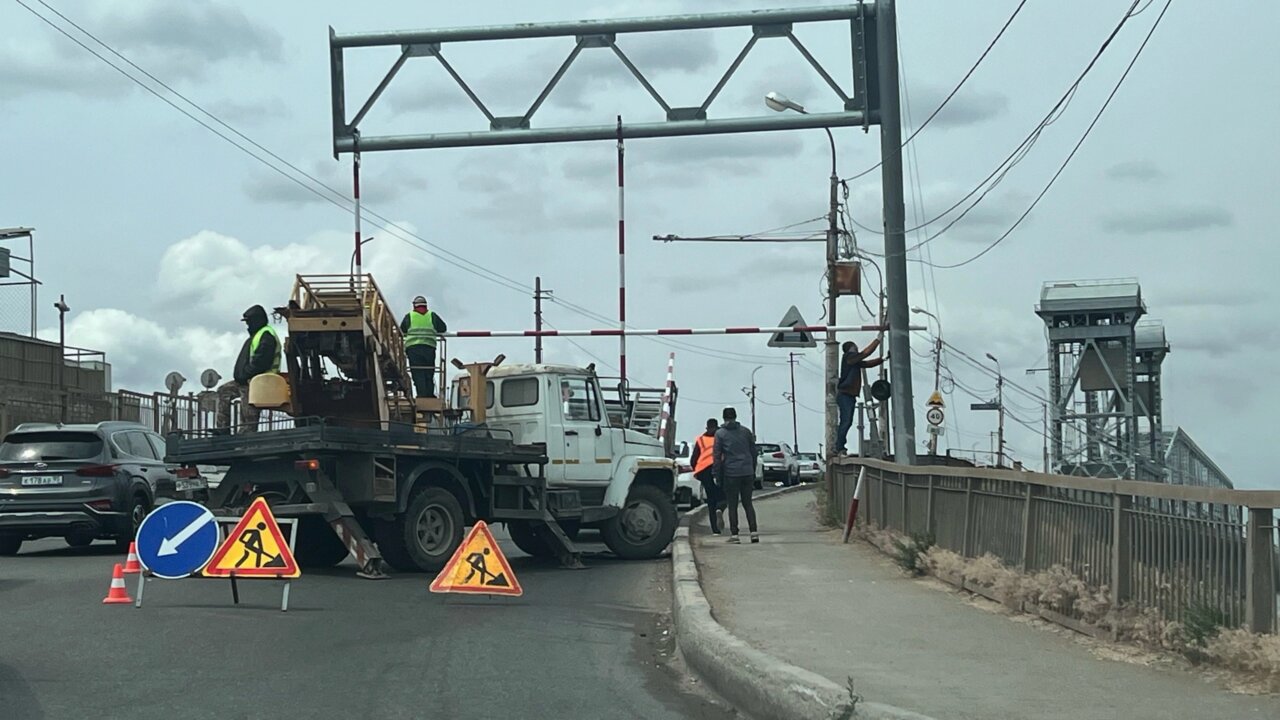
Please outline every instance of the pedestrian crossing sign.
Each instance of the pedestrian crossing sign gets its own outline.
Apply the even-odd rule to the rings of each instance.
[[[431,585],[429,590],[434,593],[445,593],[452,592],[520,596],[523,591],[509,564],[485,522],[478,521]]]
[[[207,577],[230,577],[233,573],[236,578],[297,578],[301,574],[294,556],[264,498],[258,497],[253,500],[246,512],[203,570],[203,575]]]

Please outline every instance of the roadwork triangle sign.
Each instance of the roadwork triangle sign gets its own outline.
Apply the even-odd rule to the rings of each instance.
[[[935,390],[929,398],[926,404],[927,406],[936,407],[944,407],[944,404],[942,396],[939,391]]]
[[[779,332],[773,334],[768,342],[768,347],[794,347],[809,348],[816,347],[816,340],[811,332],[805,331]],[[776,327],[786,327],[807,326],[797,307],[793,304]]]
[[[484,521],[478,521],[451,558],[429,587],[432,593],[474,593],[519,596],[524,593],[521,587],[487,525]]]
[[[298,578],[301,573],[292,552],[264,498],[260,497],[254,499],[243,516],[203,570],[203,575],[209,577],[230,577],[234,572],[235,578]]]

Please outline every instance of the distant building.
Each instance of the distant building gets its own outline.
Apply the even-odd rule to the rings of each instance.
[[[64,393],[67,422],[89,422],[111,418],[112,413],[111,368],[102,352],[67,347],[65,353],[58,343],[0,331],[0,434],[23,422],[58,422],[63,416]]]

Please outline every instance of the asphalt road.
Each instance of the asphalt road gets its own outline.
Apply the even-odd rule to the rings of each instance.
[[[7,720],[82,718],[520,718],[729,718],[737,716],[681,679],[667,620],[670,602],[669,561],[623,562],[602,553],[603,545],[586,544],[588,570],[568,571],[525,557],[504,538],[501,543],[526,594],[518,599],[430,594],[428,575],[400,575],[382,582],[356,579],[353,565],[305,574],[293,584],[289,612],[279,612],[280,582],[241,582],[241,605],[233,606],[227,581],[198,579],[148,582],[143,608],[102,604],[113,563],[122,560],[109,543],[75,551],[58,539],[27,543],[18,557],[0,559],[0,714]],[[136,576],[128,576],[129,593],[136,595]]]

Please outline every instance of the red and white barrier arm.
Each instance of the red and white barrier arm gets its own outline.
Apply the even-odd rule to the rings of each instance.
[[[831,332],[876,332],[888,329],[879,325],[839,326],[812,325],[810,326],[774,327],[681,328],[641,329],[624,329],[614,328],[575,330],[466,330],[441,333],[444,337],[463,338],[571,337],[663,336],[766,334],[806,332],[815,335]],[[912,326],[911,330],[925,328]]]

